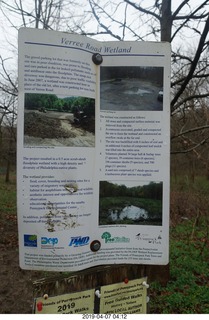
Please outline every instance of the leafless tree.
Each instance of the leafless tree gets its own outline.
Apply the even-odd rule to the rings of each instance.
[[[16,123],[17,111],[16,113],[17,105],[17,95],[9,91],[1,92],[0,107],[0,162],[6,169],[5,181],[8,182],[10,178],[10,172],[11,164],[15,165],[16,147]]]
[[[137,40],[148,40],[167,41],[172,43],[172,55],[173,77],[171,85],[173,96],[172,94],[171,109],[172,113],[176,112],[185,102],[186,97],[182,100],[182,95],[188,85],[193,78],[201,78],[207,81],[208,73],[208,63],[207,59],[209,39],[208,35],[209,31],[209,16],[208,12],[209,6],[209,1],[195,1],[187,0],[182,1],[172,13],[172,0],[159,0],[153,1],[153,5],[149,6],[151,1],[133,1],[129,0],[117,1],[110,1],[88,0],[91,8],[91,15],[97,25],[94,33],[81,30],[82,33],[88,35],[108,35],[119,40],[133,39]],[[207,93],[209,96],[208,90],[198,93],[199,98],[205,98]],[[190,42],[194,36],[196,45],[191,52]],[[184,48],[186,41],[188,46]],[[191,101],[191,96],[187,98]],[[182,42],[183,37],[184,43]]]
[[[93,0],[88,0],[91,10],[92,17],[97,25],[97,29],[95,33],[89,33],[81,30],[83,34],[90,35],[110,36],[121,41],[131,38],[137,41],[149,40],[166,41],[172,43],[172,56],[171,105],[172,129],[171,134],[172,148],[171,152],[174,154],[187,154],[194,159],[207,163],[208,159],[206,148],[208,151],[209,133],[209,125],[205,110],[208,110],[209,98],[209,72],[208,50],[209,40],[209,1],[196,1],[186,0],[182,1],[177,5],[174,0],[139,1],[127,0],[119,1],[109,0],[105,1]],[[201,121],[198,121],[198,116],[194,117],[201,109]]]
[[[27,1],[19,0],[13,0],[5,1],[1,0],[0,5],[0,13],[5,22],[10,25],[10,29],[18,31],[19,27],[29,27],[53,30],[58,30],[62,27],[65,31],[68,27],[68,21],[73,15],[76,4],[76,1],[54,0],[31,0]],[[0,161],[6,165],[6,181],[9,181],[10,167],[11,163],[16,151],[16,129],[17,107],[18,84],[16,71],[16,66],[13,62],[14,70],[10,71],[10,65],[12,58],[3,56],[3,54],[0,54],[0,151],[1,157]],[[16,43],[12,43],[8,36],[7,41],[7,46],[11,47],[17,57],[17,48]],[[9,34],[9,30],[3,29],[5,35]],[[3,23],[0,27],[4,28]]]
[[[87,0],[85,4],[81,5],[80,1],[52,0],[34,0],[25,2],[21,0],[10,0],[9,2],[2,0],[0,9],[6,18],[10,20],[11,12],[22,19],[18,26],[10,21],[12,26],[15,28],[22,26],[76,32],[91,36],[101,37],[105,35],[118,40],[148,40],[167,41],[172,43],[172,56],[173,76],[171,85],[172,89],[172,95],[171,108],[172,114],[178,111],[185,102],[186,96],[182,99],[182,95],[193,78],[197,77],[206,80],[208,76],[207,70],[208,66],[207,55],[208,51],[209,13],[208,15],[209,0],[184,0],[172,10],[172,4],[176,1],[168,0],[142,1],[122,0],[118,1],[114,0]],[[191,50],[189,44],[194,36],[196,46]],[[207,90],[197,94],[204,98],[209,94]],[[186,49],[184,43],[188,43]],[[189,102],[192,97],[188,97]]]
[[[187,119],[190,110],[194,112],[201,107],[207,108],[209,99],[208,75],[209,13],[209,0],[183,0],[177,3],[173,0],[142,0],[138,1],[130,0],[88,0],[84,1],[72,0],[31,0],[27,1],[19,0],[0,0],[0,10],[2,15],[15,30],[22,26],[74,32],[100,39],[113,39],[121,41],[129,40],[144,41],[167,41],[172,43],[172,53],[171,106],[171,115],[173,119]],[[180,140],[188,134],[208,129],[208,124],[205,117],[205,122],[192,122],[192,127],[187,127],[185,132],[183,122],[179,122],[183,127],[177,126],[172,132],[172,141]],[[9,88],[4,82],[8,80],[9,73],[4,67],[0,80],[0,87],[9,94],[18,92],[13,90],[16,82],[12,81]],[[200,140],[195,144],[187,144],[187,149],[179,144],[177,149],[171,149],[175,153],[197,152],[202,145]],[[2,57],[1,62],[5,62]]]
[[[22,0],[1,0],[0,6],[0,10],[2,14],[12,27],[18,30],[21,27],[27,27],[45,29],[54,30],[58,30],[67,31],[71,25],[72,26],[76,25],[75,21],[83,21],[84,17],[80,15],[82,15],[82,7],[85,5],[78,0],[30,0],[26,1]],[[10,18],[14,16],[14,19]]]

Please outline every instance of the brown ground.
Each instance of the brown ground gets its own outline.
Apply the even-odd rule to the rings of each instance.
[[[33,281],[43,277],[43,273],[39,272],[21,270],[19,267],[18,244],[17,226],[16,215],[12,212],[11,214],[7,214],[4,219],[0,219],[0,288],[0,314],[21,314],[32,313],[33,297]]]

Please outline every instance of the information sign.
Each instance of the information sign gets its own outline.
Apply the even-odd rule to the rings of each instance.
[[[24,28],[19,30],[19,101],[18,105],[17,194],[20,264],[21,268],[31,270],[66,271],[76,271],[99,265],[112,264],[143,264],[164,265],[168,264],[169,222],[170,105],[170,44],[153,42],[100,42],[81,35],[44,30]]]

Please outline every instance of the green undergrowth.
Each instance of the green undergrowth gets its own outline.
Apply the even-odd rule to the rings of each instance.
[[[171,176],[171,181],[170,187],[171,185],[171,191],[175,191],[175,190],[187,192],[191,193],[196,192],[203,194],[208,194],[209,188],[209,179],[206,178],[208,177],[202,176],[197,176],[193,179],[192,179],[187,175],[181,175],[174,177],[175,176]]]
[[[14,176],[11,177],[9,183],[5,183],[5,177],[1,175],[0,176],[0,210],[1,216],[4,214],[10,213],[14,213],[16,216],[16,177]]]
[[[170,230],[170,279],[166,286],[162,286],[157,282],[151,283],[150,294],[150,313],[163,314],[209,314],[209,251],[208,226],[209,222],[203,219],[197,223],[198,222],[189,220],[183,222]]]

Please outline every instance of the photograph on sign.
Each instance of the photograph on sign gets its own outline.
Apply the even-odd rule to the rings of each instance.
[[[70,97],[64,96],[58,96],[54,94],[25,93],[24,120],[24,146],[41,146],[74,147],[94,147],[95,143],[95,100],[90,98],[75,96]]]
[[[100,181],[100,189],[99,212],[99,225],[120,224],[151,225],[162,225],[162,182],[150,182],[146,183],[134,182],[123,180],[125,181]]]
[[[145,285],[147,279],[145,278],[138,279],[129,281],[121,283],[118,283],[101,287],[100,309],[100,313],[107,314],[146,314],[147,310],[147,289]]]
[[[17,168],[17,201],[20,267],[27,270],[64,271],[77,271],[104,264],[145,264],[166,265],[169,260],[169,184],[170,138],[170,44],[164,43],[126,41],[120,42],[101,42],[82,35],[26,28],[21,28],[19,32],[18,45],[18,87]]]
[[[100,78],[100,106],[101,110],[128,111],[161,111],[163,108],[163,104],[161,99],[159,99],[159,93],[163,85],[163,67],[152,67],[144,66],[146,67],[131,66],[127,67],[121,66],[119,67],[101,67]]]

